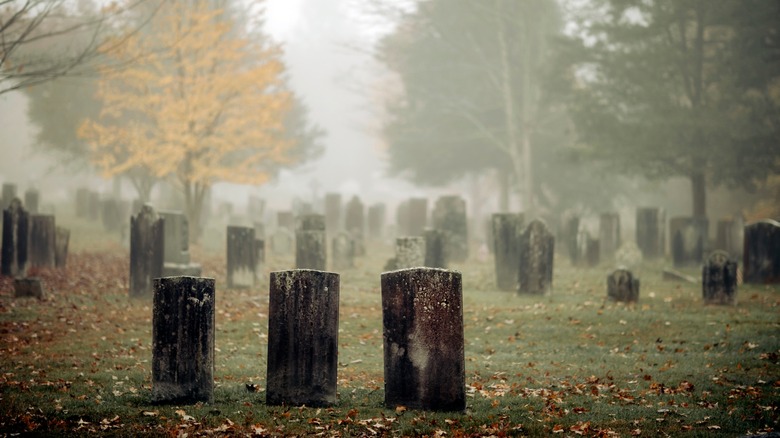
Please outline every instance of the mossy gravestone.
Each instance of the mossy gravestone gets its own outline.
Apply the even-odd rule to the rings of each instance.
[[[316,214],[310,214],[299,217],[299,221],[295,236],[295,245],[296,269],[304,269],[325,270],[327,265],[327,256],[326,227],[324,215]]]
[[[30,215],[29,239],[28,254],[30,267],[47,268],[51,268],[55,267],[55,256],[56,232],[55,217],[52,215]]]
[[[465,407],[465,369],[461,274],[458,272],[432,268],[414,268],[382,273],[381,278],[384,354],[385,403],[388,408],[403,406],[409,408],[436,411],[463,411]]]
[[[517,291],[518,281],[518,270],[520,265],[519,256],[519,240],[523,230],[524,215],[517,213],[498,213],[492,215],[492,229],[496,281],[497,289],[505,291]]]
[[[743,256],[744,278],[745,283],[762,284],[775,284],[780,283],[780,223],[770,219],[748,224],[744,230],[744,252]]]
[[[705,304],[736,304],[737,280],[737,262],[731,259],[727,252],[720,250],[715,250],[708,258],[702,269],[702,291]]]
[[[158,278],[154,279],[154,296],[152,330],[153,343],[152,348],[152,403],[185,403],[208,402],[213,400],[214,349],[215,329],[215,279],[181,276]]]
[[[284,405],[329,406],[338,401],[336,392],[338,356],[339,274],[313,270],[291,270],[270,273],[270,294],[268,332],[266,403],[270,405]]]
[[[613,301],[630,303],[638,301],[640,282],[638,278],[634,277],[633,273],[629,270],[620,268],[611,273],[607,278],[607,298]]]
[[[437,229],[428,229],[424,231],[425,247],[424,267],[429,267],[446,269],[448,264],[447,238],[447,234],[445,231]]]
[[[415,267],[422,267],[425,263],[425,237],[400,237],[396,239],[396,248],[395,267],[398,269],[403,269]]]
[[[468,258],[469,251],[468,238],[468,225],[466,201],[460,196],[454,195],[452,196],[443,196],[437,199],[432,215],[433,228],[440,230],[444,233],[445,241],[444,240],[445,247],[444,252],[447,260],[462,262]]]
[[[554,238],[544,223],[539,220],[533,220],[519,238],[518,292],[522,294],[545,294],[550,290],[552,283],[554,244]]]
[[[228,288],[246,288],[253,287],[257,273],[257,253],[255,247],[255,230],[253,227],[233,226],[228,226],[226,234],[227,281]]]

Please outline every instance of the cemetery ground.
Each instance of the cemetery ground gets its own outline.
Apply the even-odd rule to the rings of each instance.
[[[339,331],[338,404],[329,408],[267,406],[264,401],[268,315],[268,271],[292,268],[294,258],[269,255],[259,283],[254,288],[226,290],[225,254],[208,255],[195,246],[192,259],[202,263],[204,275],[216,277],[216,316],[215,391],[213,404],[151,405],[151,299],[128,298],[128,251],[115,238],[85,226],[72,226],[71,251],[66,269],[38,272],[48,293],[47,300],[14,299],[11,278],[0,279],[0,434],[31,433],[61,436],[91,433],[122,436],[157,435],[219,436],[223,435],[278,436],[303,435],[343,436],[408,435],[449,436],[734,436],[780,430],[780,286],[741,285],[736,306],[703,305],[699,284],[661,281],[662,261],[648,263],[636,270],[642,282],[639,301],[635,306],[605,302],[607,263],[592,271],[571,266],[565,258],[556,254],[552,295],[524,296],[496,290],[492,258],[451,264],[463,274],[467,409],[464,413],[436,413],[384,407],[381,297],[379,275],[393,247],[372,243],[367,256],[356,260],[356,268],[342,270]],[[699,269],[690,269],[687,274],[700,278]]]

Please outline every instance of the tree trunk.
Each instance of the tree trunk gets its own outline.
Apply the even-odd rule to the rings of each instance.
[[[706,179],[704,173],[699,171],[695,171],[690,175],[693,201],[693,217],[698,218],[702,218],[706,217]]]

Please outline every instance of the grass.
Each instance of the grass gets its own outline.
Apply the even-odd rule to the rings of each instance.
[[[265,406],[264,399],[268,313],[268,271],[291,268],[292,257],[269,258],[261,284],[251,290],[225,290],[224,254],[207,254],[194,247],[193,258],[204,265],[204,275],[217,278],[217,311],[215,403],[183,406],[151,406],[151,301],[127,299],[127,250],[113,237],[94,232],[94,227],[78,225],[71,236],[75,249],[65,270],[39,272],[50,294],[49,300],[13,299],[10,279],[0,279],[0,434],[31,432],[42,435],[80,435],[87,432],[119,436],[156,435],[312,435],[547,436],[729,436],[778,430],[780,397],[780,286],[741,285],[736,306],[704,306],[698,285],[661,281],[662,261],[642,266],[640,302],[632,306],[605,302],[607,265],[591,270],[572,267],[562,258],[555,259],[554,290],[550,296],[523,296],[495,290],[491,259],[452,266],[463,273],[467,411],[460,414],[384,408],[381,311],[379,274],[392,249],[376,243],[354,269],[341,271],[338,404],[328,409]]]

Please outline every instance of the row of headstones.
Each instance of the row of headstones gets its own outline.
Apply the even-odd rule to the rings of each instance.
[[[410,408],[440,411],[463,411],[465,407],[465,368],[461,273],[427,267],[381,273],[384,344],[385,403],[388,407],[403,406]],[[326,406],[336,403],[340,274],[313,270],[291,270],[270,273],[270,291],[266,387],[266,401],[269,405]],[[213,401],[215,309],[215,280],[207,278],[185,277],[170,277],[154,279],[152,387],[152,400],[158,403]]]
[[[431,227],[428,227],[428,200],[424,198],[411,198],[401,203],[396,210],[397,236],[424,236],[429,243],[434,234],[442,239],[443,253],[446,260],[456,262],[464,262],[469,256],[468,233],[468,222],[466,201],[461,197],[456,195],[440,196],[435,202],[431,215]]]
[[[124,218],[128,217],[130,212],[138,212],[141,207],[140,201],[136,200],[132,204],[128,201],[118,199],[106,196],[101,196],[99,192],[84,188],[80,188],[76,190],[75,205],[75,213],[77,218],[93,221],[100,220],[105,230],[110,232],[121,231],[126,222],[124,222]]]
[[[24,192],[24,205],[30,214],[39,214],[40,197],[40,193],[37,189],[29,188]],[[3,183],[2,188],[2,196],[0,199],[0,211],[3,211],[9,207],[14,199],[17,198],[17,185],[12,183]]]
[[[0,273],[5,276],[20,277],[25,277],[29,268],[45,268],[64,267],[66,263],[70,234],[68,229],[56,226],[54,215],[31,214],[24,207],[20,199],[14,198],[3,212],[2,248],[0,252]]]

